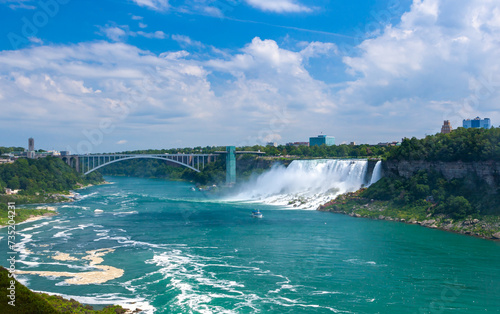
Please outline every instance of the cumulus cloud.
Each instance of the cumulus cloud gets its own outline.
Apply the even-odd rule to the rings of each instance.
[[[65,46],[45,46],[0,52],[0,94],[11,106],[2,112],[2,117],[14,124],[18,121],[29,122],[33,128],[42,128],[48,133],[48,123],[57,130],[64,126],[72,126],[66,129],[65,136],[82,139],[82,132],[96,127],[103,118],[113,122],[114,130],[106,139],[105,145],[112,146],[125,137],[130,145],[144,145],[144,138],[158,138],[158,134],[181,134],[187,145],[204,144],[210,138],[216,138],[217,142],[212,144],[241,143],[250,135],[249,144],[264,143],[271,135],[276,138],[292,127],[294,119],[312,119],[313,113],[329,111],[335,107],[329,99],[327,86],[309,75],[303,64],[304,60],[301,53],[280,48],[275,41],[256,38],[237,53],[221,59],[214,58],[204,61],[191,60],[187,51],[170,51],[157,55],[123,43],[96,42]],[[299,132],[301,127],[293,127]]]
[[[312,12],[312,9],[306,6],[299,4],[292,0],[245,0],[248,4],[255,8],[265,11],[279,13],[289,13],[308,12]]]
[[[500,68],[500,44],[498,40],[500,33],[499,19],[500,15],[499,3],[495,1],[443,0],[414,0],[411,10],[403,15],[398,25],[388,25],[380,35],[364,41],[357,47],[360,52],[358,56],[344,58],[348,71],[357,78],[349,83],[337,94],[339,103],[357,107],[356,114],[362,111],[371,112],[373,116],[393,117],[392,121],[400,126],[411,125],[413,129],[425,128],[430,131],[438,129],[441,119],[451,119],[455,126],[461,125],[461,119],[479,115],[500,118],[497,111],[500,78],[496,75]],[[425,118],[418,121],[414,117],[436,117],[433,119]]]

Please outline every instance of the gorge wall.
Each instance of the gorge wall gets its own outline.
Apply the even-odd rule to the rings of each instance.
[[[400,161],[390,160],[383,163],[384,174],[389,176],[394,175],[409,178],[421,170],[429,171],[434,170],[440,173],[448,180],[459,178],[463,178],[476,176],[488,183],[491,187],[495,188],[500,187],[500,162],[496,161],[460,162],[462,161],[452,162],[439,162],[417,161]]]

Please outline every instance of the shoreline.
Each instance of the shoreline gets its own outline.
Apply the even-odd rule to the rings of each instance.
[[[315,210],[319,211],[347,215],[356,218],[367,218],[373,220],[383,220],[416,225],[432,229],[436,229],[452,233],[460,234],[493,241],[500,241],[500,216],[469,216],[463,219],[455,219],[442,215],[438,215],[434,216],[430,213],[424,211],[417,214],[403,211],[403,209],[395,210],[389,207],[388,201],[379,201],[355,199],[355,192],[341,195],[335,199],[323,205],[321,205]]]
[[[65,199],[60,199],[53,202],[37,203],[33,203],[15,204],[18,205],[27,205],[38,206],[35,208],[28,208],[20,207],[16,208],[16,211],[21,210],[23,211],[28,210],[39,210],[46,211],[42,214],[36,215],[31,215],[27,218],[14,224],[17,225],[37,221],[46,217],[56,216],[58,213],[56,208],[49,205],[54,204],[61,204],[74,202],[78,200],[76,196],[80,194],[74,192],[70,189],[69,194],[61,194],[55,193],[50,195],[62,197]],[[79,190],[88,188],[93,186],[97,186],[107,184],[111,184],[110,182],[104,181],[98,184],[94,184],[82,185],[74,190]],[[0,224],[0,229],[7,227],[9,224]]]

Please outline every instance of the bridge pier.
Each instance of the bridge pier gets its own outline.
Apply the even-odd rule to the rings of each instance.
[[[232,185],[236,183],[236,163],[235,150],[235,146],[227,146],[226,149],[226,184],[228,185]]]

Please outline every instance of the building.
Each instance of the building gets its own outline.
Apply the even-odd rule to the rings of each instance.
[[[279,145],[275,142],[267,142],[266,146],[271,147],[276,147]]]
[[[477,117],[473,119],[464,119],[463,122],[463,127],[466,128],[483,128],[487,129],[491,128],[491,122],[489,118],[481,119],[479,118],[481,117]]]
[[[335,138],[330,136],[324,135],[319,135],[316,137],[310,137],[309,142],[309,146],[320,146],[324,144],[324,145],[329,146],[335,145]]]
[[[292,146],[296,147],[303,146],[309,146],[309,142],[290,142],[285,145],[287,146]]]
[[[71,155],[71,152],[69,151],[60,151],[60,155],[63,156],[67,156]]]
[[[449,120],[445,120],[441,129],[441,133],[443,134],[447,134],[451,133],[452,129],[453,131],[451,124]]]
[[[59,156],[62,154],[58,151],[54,150],[49,150],[48,153],[50,155],[55,156]]]
[[[29,138],[28,143],[28,147],[27,158],[31,158],[31,159],[35,158],[34,144],[34,140],[33,138]]]

